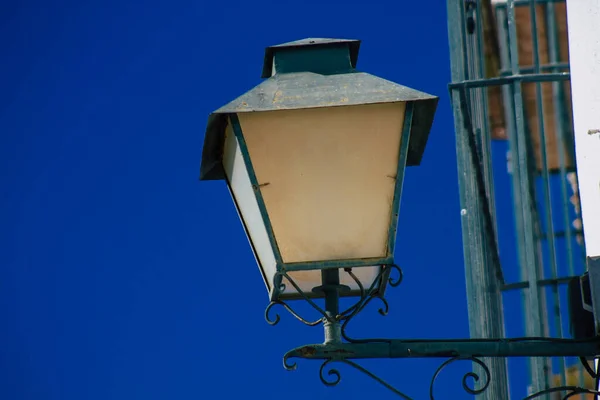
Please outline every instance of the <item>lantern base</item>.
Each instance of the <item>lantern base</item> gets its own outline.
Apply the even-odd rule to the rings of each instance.
[[[338,344],[342,344],[341,329],[341,325],[339,321],[337,321],[333,315],[329,314],[328,316],[329,318],[324,319],[324,324],[323,322],[324,327],[325,339],[324,344],[329,345]]]

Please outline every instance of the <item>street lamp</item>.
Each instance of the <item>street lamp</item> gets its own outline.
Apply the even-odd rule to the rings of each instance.
[[[325,343],[305,346],[289,351],[284,357],[284,366],[290,370],[296,367],[288,362],[291,357],[323,360],[320,379],[328,385],[338,384],[340,376],[336,369],[328,372],[337,379],[328,382],[322,372],[332,362],[342,362],[361,370],[404,398],[410,398],[355,363],[352,359],[373,358],[447,357],[441,368],[458,359],[472,360],[483,368],[488,382],[478,390],[464,388],[472,393],[481,393],[489,383],[489,371],[478,357],[568,355],[581,356],[598,354],[598,341],[513,340],[509,339],[457,340],[352,339],[345,331],[348,322],[375,298],[385,303],[381,314],[387,313],[386,286],[400,284],[402,272],[394,263],[396,228],[405,167],[420,163],[433,120],[438,98],[356,70],[360,40],[307,39],[266,48],[261,84],[211,114],[208,120],[202,157],[200,179],[226,181],[248,237],[271,300],[265,313],[268,323],[275,325],[280,317],[271,318],[269,312],[274,305],[282,305],[302,322],[312,326],[324,323]],[[323,316],[318,321],[306,321],[290,307],[288,300],[305,300]],[[340,311],[340,296],[356,298],[354,305]],[[324,298],[324,308],[317,303]],[[390,276],[395,269],[398,278]]]
[[[302,293],[311,298],[325,296],[321,275],[339,280],[341,296],[360,296],[359,283],[349,274],[339,274],[338,269],[351,269],[360,283],[367,288],[373,284],[383,293],[386,280],[375,281],[386,266],[393,265],[397,220],[405,166],[419,164],[427,140],[438,98],[356,70],[360,40],[307,39],[266,48],[263,72],[265,82],[211,114],[207,127],[200,179],[226,179],[271,298],[275,301],[302,298]]]

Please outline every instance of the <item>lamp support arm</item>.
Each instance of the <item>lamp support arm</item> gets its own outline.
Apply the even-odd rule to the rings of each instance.
[[[378,310],[381,315],[386,315],[388,311],[388,304],[379,289],[385,280],[392,286],[397,286],[402,280],[402,271],[397,265],[389,265],[384,267],[370,288],[365,289],[350,268],[344,270],[355,282],[361,293],[359,300],[353,306],[340,313],[340,292],[348,288],[340,284],[340,271],[336,269],[322,270],[322,285],[313,289],[313,292],[321,292],[324,298],[325,309],[320,308],[310,301],[308,302],[323,316],[320,320],[324,327],[325,343],[305,345],[288,351],[283,358],[284,367],[289,370],[296,370],[296,363],[291,363],[290,359],[295,358],[321,360],[320,379],[326,386],[335,386],[341,381],[341,375],[338,370],[328,366],[333,363],[345,364],[361,372],[387,388],[402,399],[411,400],[413,399],[354,361],[364,359],[440,358],[445,359],[433,374],[430,385],[430,400],[434,400],[434,383],[442,370],[457,361],[468,361],[473,364],[474,370],[465,374],[462,381],[463,388],[468,394],[477,395],[483,393],[489,386],[492,379],[490,371],[485,362],[487,358],[508,357],[578,357],[589,374],[596,380],[600,379],[587,361],[600,353],[600,337],[582,340],[543,337],[447,339],[411,339],[377,338],[358,339],[349,337],[346,333],[346,325],[373,300],[380,300],[384,306]],[[544,398],[551,393],[559,393],[563,399],[571,398],[578,394],[600,394],[597,390],[574,386],[561,386],[542,390],[526,397],[525,400]],[[273,320],[269,316],[269,311],[276,303],[289,310],[297,319],[310,326],[319,325],[319,320],[310,322],[297,315],[284,301],[276,301],[267,306],[265,317],[272,326],[280,320],[277,314]],[[283,276],[297,289],[302,297],[308,299],[289,275],[282,272]],[[393,279],[390,275],[393,269],[397,271],[399,277]]]
[[[477,372],[468,372],[463,376],[462,383],[463,388],[468,394],[476,395],[484,393],[492,380],[491,373],[485,362],[485,357],[529,357],[574,356],[579,357],[584,366],[589,366],[587,359],[599,353],[600,340],[581,341],[566,339],[533,339],[520,338],[516,339],[462,339],[430,340],[376,339],[370,343],[367,338],[358,343],[349,343],[338,341],[302,346],[287,352],[284,357],[284,367],[289,370],[296,369],[296,363],[289,363],[290,358],[310,359],[323,361],[319,373],[321,381],[328,386],[335,386],[342,380],[339,370],[328,367],[332,363],[345,364],[363,373],[388,389],[402,399],[413,400],[412,398],[354,361],[359,359],[412,358],[445,358],[432,377],[429,390],[430,400],[435,400],[434,389],[436,379],[446,367],[458,361],[470,361],[473,365],[478,367]],[[559,393],[562,399],[567,399],[579,394],[589,394],[600,395],[596,389],[573,386],[561,386],[545,389],[527,396],[524,400],[543,398],[552,393]],[[592,368],[586,368],[593,378],[599,379]],[[325,321],[326,331],[329,321]]]
[[[358,343],[345,343],[341,342],[320,344],[305,345],[292,350],[286,354],[286,358],[294,357],[308,359],[362,359],[385,358],[431,358],[466,357],[550,357],[554,356],[577,357],[590,357],[600,354],[600,339],[589,341],[567,340],[528,340],[524,338],[517,341],[509,339],[465,339],[457,340],[453,339],[441,340],[417,339],[413,340],[393,339],[370,342],[366,339]]]

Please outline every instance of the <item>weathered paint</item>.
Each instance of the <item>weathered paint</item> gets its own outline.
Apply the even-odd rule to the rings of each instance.
[[[250,179],[262,217],[263,222],[265,225],[269,239],[277,264],[280,265],[282,262],[281,256],[268,215],[262,195],[259,183],[258,182],[256,176],[244,137],[241,128],[239,121],[236,115],[231,115],[231,120],[233,131],[238,141],[240,148]]]
[[[345,57],[350,57],[351,70],[326,75],[310,72],[276,73],[248,92],[222,107],[209,116],[204,142],[200,175],[201,180],[224,179],[221,163],[223,144],[224,128],[228,114],[238,113],[356,105],[397,102],[414,102],[414,109],[406,166],[418,165],[422,157],[438,101],[438,97],[427,94],[354,69],[359,48],[350,41],[347,45]],[[300,42],[273,47],[268,56],[265,65],[277,54],[277,48],[287,52],[297,50],[309,55],[311,46],[317,53],[328,47],[335,49],[334,53],[339,56],[340,41],[329,40],[317,46],[309,43]]]
[[[386,264],[393,264],[393,260],[397,231],[397,227],[399,215],[399,211],[403,185],[404,173],[406,166],[406,162],[410,140],[411,129],[413,118],[414,104],[410,101],[406,106],[403,129],[401,137],[398,162],[398,167],[395,178],[396,184],[392,206],[390,226],[388,236],[388,246],[387,250],[391,260]]]
[[[289,358],[293,357],[325,360],[330,358],[345,359],[404,358],[501,357],[538,357],[561,356],[576,356],[587,357],[595,355],[600,349],[600,340],[588,341],[565,340],[565,341],[496,339],[497,338],[476,340],[470,339],[389,339],[378,342],[317,344],[302,346],[287,353]]]
[[[468,62],[468,47],[477,36],[467,38],[464,2],[447,1],[452,82],[450,86],[456,138],[456,150],[460,200],[462,233],[464,262],[468,307],[470,336],[474,338],[502,337],[504,333],[502,300],[500,290],[502,282],[498,278],[497,251],[495,247],[493,220],[490,216],[490,205],[487,201],[483,163],[478,149],[475,128],[485,128],[481,126],[472,126],[482,119],[472,120],[473,106],[469,102],[467,88],[492,85],[498,81],[481,77],[477,68]],[[489,387],[480,397],[487,400],[508,399],[508,381],[506,360],[499,359],[485,360],[489,365],[491,376]],[[482,374],[481,366],[475,366],[475,373]]]
[[[355,259],[337,260],[330,260],[318,261],[281,264],[281,269],[287,271],[294,271],[317,270],[336,268],[346,268],[366,266],[379,265],[394,264],[393,258],[392,256],[384,258]]]

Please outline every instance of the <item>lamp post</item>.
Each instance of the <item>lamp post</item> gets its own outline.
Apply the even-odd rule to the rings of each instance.
[[[387,285],[396,286],[402,281],[402,271],[394,262],[396,230],[405,167],[420,163],[433,120],[438,98],[356,70],[360,42],[355,40],[307,39],[266,48],[262,83],[209,115],[202,157],[200,180],[226,180],[251,245],[270,298],[265,314],[268,323],[275,325],[280,316],[271,317],[270,312],[275,305],[283,306],[302,322],[311,326],[323,324],[325,332],[324,343],[303,346],[289,351],[284,357],[284,368],[296,369],[290,358],[322,359],[321,380],[328,385],[336,385],[341,380],[338,370],[327,371],[333,380],[325,379],[325,367],[334,362],[344,363],[364,372],[403,398],[409,397],[363,368],[353,360],[367,358],[402,358],[427,357],[446,358],[432,379],[429,396],[433,399],[433,383],[442,368],[456,360],[471,360],[482,368],[486,375],[481,388],[471,389],[463,378],[463,387],[471,394],[483,393],[492,377],[480,357],[541,356],[591,356],[599,353],[599,340],[570,340],[546,338],[409,340],[403,339],[355,339],[346,335],[347,324],[375,298],[383,302],[382,314],[387,314],[388,304],[384,297]],[[289,304],[298,300],[307,302],[323,316],[318,321],[306,321]],[[338,300],[342,297],[354,297],[354,304],[343,311]]]

